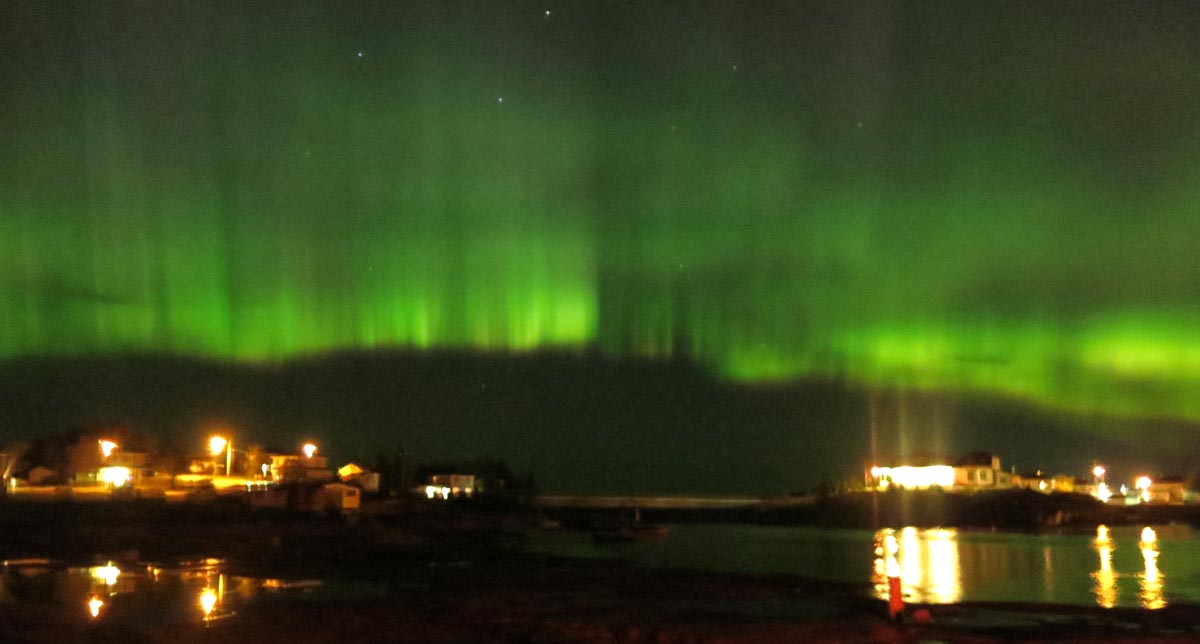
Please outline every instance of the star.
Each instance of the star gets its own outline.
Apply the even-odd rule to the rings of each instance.
[[[504,102],[504,98],[501,96],[499,97],[498,98],[498,103],[502,104]]]
[[[357,51],[356,56],[360,60],[364,58],[364,53],[362,50],[358,50],[360,51]]]
[[[552,14],[551,10],[546,10],[544,13],[545,18],[550,18]]]

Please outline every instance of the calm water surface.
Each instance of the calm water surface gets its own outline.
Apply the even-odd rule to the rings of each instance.
[[[1200,535],[1185,526],[1117,527],[1088,534],[1020,534],[908,528],[880,532],[738,525],[676,525],[665,540],[615,544],[596,544],[589,533],[561,530],[530,532],[528,548],[535,553],[573,557],[623,559],[650,568],[677,568],[746,573],[785,573],[864,585],[879,598],[887,598],[889,573],[900,577],[907,600],[945,604],[962,601],[1012,601],[1159,608],[1174,603],[1200,603]],[[390,592],[386,584],[337,580],[284,580],[227,574],[221,561],[211,559],[169,567],[108,563],[86,567],[68,567],[40,561],[9,561],[0,568],[0,601],[50,606],[79,621],[112,617],[146,623],[208,623],[220,621],[265,601],[304,602],[329,598],[376,597]]]
[[[6,561],[0,569],[0,602],[49,607],[62,613],[63,618],[74,621],[98,620],[116,616],[123,620],[163,626],[185,623],[212,623],[229,618],[262,602],[304,602],[332,596],[341,598],[378,595],[387,591],[377,584],[309,579],[282,579],[251,577],[226,574],[221,560],[208,559],[169,567],[141,564],[107,563],[85,567],[74,567],[36,560]]]
[[[675,525],[667,540],[597,545],[587,533],[564,531],[531,534],[530,549],[544,554],[591,558],[622,558],[647,567],[679,568],[748,573],[787,573],[844,582],[871,584],[876,597],[886,598],[889,549],[892,555],[892,571],[901,578],[907,600],[934,603],[969,601],[1039,602],[1156,608],[1177,602],[1200,603],[1200,535],[1186,526],[1156,526],[1144,535],[1142,527],[1116,527],[1087,534],[1027,534],[976,532],[948,529],[904,529],[880,532],[735,525]]]

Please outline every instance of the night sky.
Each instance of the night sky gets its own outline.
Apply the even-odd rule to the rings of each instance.
[[[609,2],[16,2],[0,0],[0,358],[162,354],[266,365],[336,350],[598,353],[610,359],[689,359],[723,382],[762,387],[801,378],[880,389],[988,396],[1057,413],[1192,423],[1200,419],[1200,9],[1188,2],[963,2],[863,3]]]

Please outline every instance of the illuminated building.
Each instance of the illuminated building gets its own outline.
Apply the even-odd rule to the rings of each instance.
[[[420,492],[430,499],[438,498],[447,499],[462,496],[470,497],[474,495],[477,490],[476,476],[469,474],[435,474],[430,476],[428,484],[419,488]]]
[[[1038,471],[1012,476],[1012,483],[1013,487],[1028,489],[1045,493],[1060,492],[1068,493],[1077,491],[1075,478],[1070,475],[1050,475],[1038,470]]]
[[[328,461],[327,457],[315,454],[309,458],[301,454],[273,452],[266,455],[268,460],[264,471],[267,478],[279,483],[284,483],[302,480],[315,481],[328,481],[334,479],[334,473],[328,466]]]
[[[122,488],[131,483],[133,479],[133,473],[129,468],[120,466],[107,466],[101,468],[97,471],[96,478],[98,482],[112,488]]]
[[[1138,477],[1135,486],[1138,500],[1144,503],[1167,504],[1181,504],[1191,499],[1192,495],[1186,486],[1184,479],[1176,476],[1151,478],[1146,476]]]
[[[914,457],[899,465],[885,466],[872,466],[868,471],[868,484],[870,488],[883,490],[891,488],[904,489],[952,489],[962,491],[972,491],[986,489],[1004,489],[1012,486],[1012,475],[1001,470],[999,457],[984,453],[974,453],[951,464],[949,459],[943,458]]]
[[[999,456],[984,452],[976,452],[963,457],[955,465],[955,484],[968,489],[1002,489],[1012,487],[1012,479],[1011,474],[1001,469]]]
[[[380,485],[380,473],[376,472],[372,472],[357,464],[353,463],[348,463],[337,470],[339,479],[345,482],[352,482],[361,487],[364,492],[373,493],[377,493]]]

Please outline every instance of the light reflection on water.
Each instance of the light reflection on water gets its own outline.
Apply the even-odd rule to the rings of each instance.
[[[1094,542],[1099,558],[1098,569],[1092,575],[1094,582],[1094,592],[1097,604],[1108,609],[1116,606],[1118,594],[1116,576],[1113,567],[1113,548],[1108,527],[1102,525],[1097,528],[1097,536]]]
[[[112,563],[82,568],[56,566],[44,561],[33,564],[6,562],[0,569],[0,602],[52,602],[60,605],[67,616],[76,615],[89,621],[105,621],[120,605],[137,612],[150,605],[163,606],[159,601],[147,601],[152,596],[174,597],[168,610],[156,612],[151,618],[167,623],[198,622],[206,624],[236,615],[238,607],[252,601],[262,594],[305,593],[321,587],[321,580],[286,580],[229,575],[218,568],[223,562],[207,560],[164,569],[156,566]]]
[[[1166,602],[1163,596],[1164,580],[1158,569],[1158,558],[1159,554],[1156,533],[1149,526],[1143,530],[1142,539],[1138,545],[1143,558],[1144,570],[1139,576],[1139,601],[1144,608],[1157,609],[1165,606]]]
[[[938,529],[920,530],[908,526],[899,533],[898,550],[886,547],[878,549],[872,582],[876,597],[887,600],[890,594],[887,576],[896,575],[900,577],[905,600],[922,603],[955,603],[962,599],[962,590],[956,530]],[[892,530],[881,530],[875,540],[880,543],[895,542]]]
[[[960,566],[958,534],[956,530],[905,527],[897,540],[894,530],[886,529],[876,533],[872,587],[877,598],[887,600],[890,594],[888,576],[900,576],[905,600],[918,603],[955,603],[963,600],[962,570]],[[1159,567],[1160,554],[1156,530],[1145,526],[1138,543],[1143,569],[1135,574],[1138,580],[1137,604],[1146,609],[1159,609],[1168,605],[1164,594],[1165,578]],[[1106,608],[1117,606],[1120,600],[1119,575],[1113,568],[1113,544],[1109,527],[1100,525],[1092,544],[1098,556],[1097,569],[1090,574],[1096,604]],[[1054,549],[1045,544],[1041,549],[1043,585],[1051,590],[1056,582]]]
[[[910,602],[947,603],[967,601],[1038,602],[1115,607],[1160,608],[1177,602],[1200,604],[1200,537],[1187,525],[1157,526],[1143,536],[1143,526],[1116,526],[1082,532],[1010,533],[966,530],[901,528],[879,532],[778,526],[681,524],[673,526],[669,537],[663,541],[597,545],[587,533],[563,530],[531,532],[527,547],[531,552],[555,556],[622,559],[644,567],[687,569],[756,574],[792,574],[853,584],[871,583],[866,592],[887,599],[889,566],[900,577],[903,595]]]

